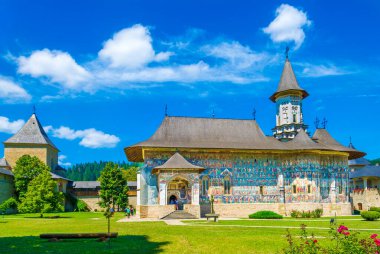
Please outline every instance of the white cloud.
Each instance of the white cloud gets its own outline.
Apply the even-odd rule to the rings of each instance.
[[[118,67],[129,68],[140,68],[153,61],[167,61],[172,54],[171,52],[161,52],[156,55],[152,45],[152,39],[148,28],[138,24],[137,24],[129,28],[124,29],[114,34],[113,38],[106,41],[103,48],[98,53],[100,59],[109,63],[111,67],[120,68]]]
[[[32,97],[31,96],[27,91],[18,84],[7,78],[3,77],[0,76],[0,97],[4,102],[9,103],[22,102],[26,102],[30,101]]]
[[[6,117],[0,116],[0,132],[2,132],[12,134],[16,133],[17,131],[21,129],[21,128],[25,123],[25,121],[20,119],[19,120],[11,121]]]
[[[267,34],[269,34],[271,39],[275,42],[289,42],[293,41],[295,43],[296,49],[300,47],[303,42],[305,38],[303,27],[310,26],[311,22],[308,18],[306,13],[291,6],[287,4],[281,4],[276,10],[276,18],[265,28],[262,30]]]
[[[68,127],[64,126],[58,127],[60,128],[55,129],[49,126],[47,126],[49,130],[53,133],[53,136],[62,139],[72,140],[76,139],[80,139],[82,140],[78,143],[82,146],[89,148],[112,148],[116,146],[120,141],[118,137],[114,135],[104,133],[104,132],[97,130],[93,128],[82,130],[74,130]]]
[[[62,84],[65,88],[74,89],[80,89],[82,83],[89,81],[91,74],[81,66],[77,64],[75,60],[68,53],[56,50],[43,49],[43,50],[34,51],[29,57],[21,56],[17,59],[18,65],[18,72],[22,74],[27,74],[33,77],[47,77],[50,81]]]
[[[165,51],[156,53],[153,47],[151,35],[148,28],[138,24],[131,27],[123,29],[104,43],[103,47],[98,53],[98,58],[80,65],[67,53],[59,51],[51,51],[47,49],[33,52],[29,57],[22,56],[17,59],[19,73],[28,74],[36,78],[47,77],[50,82],[60,83],[63,89],[57,94],[47,94],[42,97],[41,101],[50,101],[71,96],[77,92],[93,93],[99,90],[147,89],[147,87],[158,86],[166,82],[192,83],[197,82],[229,82],[237,84],[244,84],[268,80],[262,75],[262,69],[277,58],[265,53],[258,53],[235,41],[203,46],[187,47],[184,54],[183,49],[176,48],[177,52]],[[171,58],[174,54],[176,57]],[[69,94],[72,90],[74,93]]]
[[[337,76],[350,74],[353,72],[350,72],[344,69],[339,68],[336,66],[332,64],[326,65],[315,65],[309,64],[305,63],[307,64],[299,64],[304,67],[303,71],[302,72],[302,76],[307,77],[316,77],[333,76]]]
[[[63,155],[59,155],[58,158],[58,164],[61,166],[65,167],[69,167],[73,164],[69,162],[65,162],[65,161],[67,158],[67,156]]]
[[[263,65],[267,63],[270,59],[269,55],[264,53],[257,53],[252,51],[249,47],[241,45],[239,42],[234,41],[230,42],[223,42],[219,44],[215,45],[207,45],[202,48],[205,53],[210,56],[223,59],[229,62],[234,68],[243,69],[252,67],[254,65]]]

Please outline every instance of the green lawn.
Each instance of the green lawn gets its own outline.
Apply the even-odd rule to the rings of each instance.
[[[297,227],[302,223],[312,227],[329,228],[329,219],[296,220],[287,218],[282,220],[247,220],[221,221],[217,223],[209,223],[202,221],[186,221],[186,226],[170,226],[162,222],[149,222],[119,223],[115,222],[124,216],[117,213],[112,220],[111,231],[119,233],[119,237],[111,241],[110,249],[107,243],[97,242],[93,239],[83,240],[66,240],[59,242],[49,242],[38,238],[40,233],[64,232],[68,233],[77,232],[105,232],[107,228],[106,220],[101,213],[62,213],[63,218],[56,219],[40,218],[36,215],[10,215],[0,218],[0,253],[67,253],[71,254],[82,253],[185,253],[280,253],[282,248],[286,246],[286,226]],[[344,224],[350,228],[365,229],[379,229],[379,231],[361,231],[362,237],[367,237],[373,233],[380,233],[380,221],[370,222],[361,221],[359,217],[343,217],[338,219],[338,224]],[[328,236],[328,230],[322,229],[309,229],[319,237],[324,237]],[[325,238],[320,238],[321,244],[329,244],[329,240]],[[298,233],[300,229],[290,229],[294,233]],[[280,228],[268,228],[268,226],[275,226]]]

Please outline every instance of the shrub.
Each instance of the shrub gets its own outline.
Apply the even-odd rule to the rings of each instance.
[[[372,221],[376,220],[380,218],[380,213],[375,211],[363,211],[362,210],[361,215],[364,219],[368,221]]]
[[[290,214],[291,217],[294,218],[320,218],[323,213],[323,209],[315,209],[317,210],[309,211],[302,211],[292,210]]]
[[[12,197],[6,200],[2,203],[1,203],[0,207],[0,211],[5,213],[6,212],[8,211],[6,210],[12,209],[16,210],[18,205],[18,204],[15,198]]]
[[[369,211],[373,211],[380,212],[380,207],[370,207]]]
[[[283,217],[283,216],[274,212],[270,211],[260,211],[249,215],[249,218],[252,219],[282,219]]]
[[[78,200],[76,206],[77,206],[76,211],[81,212],[85,212],[90,211],[90,210],[87,204],[82,200]]]
[[[293,218],[300,218],[301,216],[301,212],[296,210],[292,210],[290,216]]]

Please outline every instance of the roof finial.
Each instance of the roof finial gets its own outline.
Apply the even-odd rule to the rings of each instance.
[[[326,118],[324,116],[322,123],[322,128],[325,129],[326,129],[327,124],[328,122]]]
[[[319,127],[320,121],[318,117],[317,116],[314,122],[315,128],[318,129],[319,129]]]
[[[36,107],[37,106],[33,105],[33,114],[36,114]]]
[[[256,110],[254,106],[252,114],[253,116],[253,120],[256,120]]]
[[[289,46],[287,46],[285,51],[286,59],[287,61],[288,59],[288,54],[290,49]]]
[[[215,112],[213,108],[212,113],[212,118],[215,118]]]
[[[349,145],[352,145],[352,137],[350,135],[349,140],[350,141]]]
[[[168,108],[166,103],[165,105],[165,112],[164,110],[165,114],[164,112],[166,118],[167,115],[168,117]]]

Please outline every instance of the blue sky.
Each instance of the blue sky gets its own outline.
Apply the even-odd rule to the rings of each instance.
[[[351,135],[355,147],[368,153],[370,159],[380,157],[380,139],[376,136],[380,123],[380,29],[380,3],[374,0],[352,1],[271,1],[38,1],[20,1],[2,0],[0,4],[0,130],[0,139],[4,140],[11,136],[31,114],[34,104],[37,109],[37,114],[52,140],[61,150],[62,165],[95,160],[126,160],[122,148],[148,138],[161,123],[167,103],[169,115],[196,116],[210,116],[214,110],[216,117],[237,118],[252,118],[252,109],[256,107],[258,123],[267,135],[275,123],[275,106],[268,98],[276,89],[284,61],[284,48],[290,45],[290,57],[300,85],[311,94],[304,102],[304,118],[310,132],[314,131],[314,119],[326,117],[328,121],[327,129],[340,142],[347,145]]]

